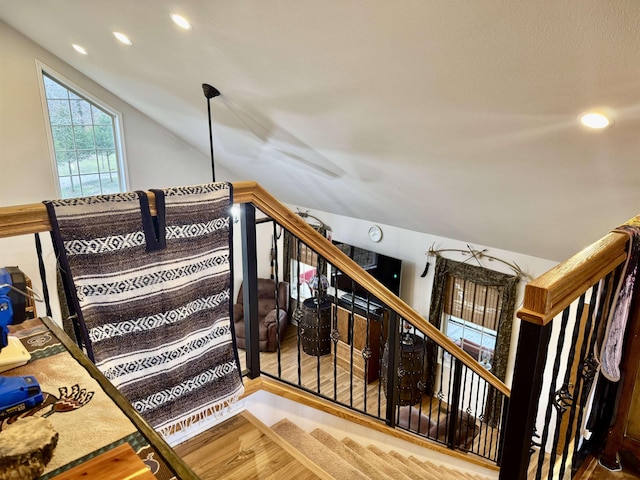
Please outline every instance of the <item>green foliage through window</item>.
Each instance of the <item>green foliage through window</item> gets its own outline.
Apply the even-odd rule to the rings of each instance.
[[[67,198],[121,192],[124,188],[121,167],[121,163],[116,145],[116,125],[115,116],[43,73],[43,77],[59,182],[62,198]]]

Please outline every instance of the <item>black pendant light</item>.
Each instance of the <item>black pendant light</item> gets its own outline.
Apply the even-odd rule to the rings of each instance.
[[[210,151],[211,161],[212,177],[212,181],[215,182],[215,169],[214,156],[213,145],[212,124],[210,103],[210,99],[219,96],[220,94],[219,90],[209,84],[203,83],[202,86],[204,95],[207,99],[209,129]]]

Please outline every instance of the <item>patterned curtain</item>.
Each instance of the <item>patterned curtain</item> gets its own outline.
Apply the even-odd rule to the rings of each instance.
[[[519,277],[498,272],[466,263],[454,261],[438,256],[436,264],[429,317],[429,322],[441,331],[442,316],[445,306],[446,299],[445,295],[448,275],[456,278],[473,282],[478,285],[502,287],[503,292],[498,323],[496,343],[491,372],[501,381],[505,381],[515,307],[516,293]],[[436,342],[428,341],[427,346],[428,369],[427,386],[426,393],[433,394],[435,389],[437,357],[438,350]],[[491,387],[485,406],[485,417],[490,424],[495,425],[500,421],[501,409],[498,392]]]

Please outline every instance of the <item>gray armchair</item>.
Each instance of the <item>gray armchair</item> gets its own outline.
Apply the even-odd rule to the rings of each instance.
[[[258,278],[258,309],[259,331],[259,343],[260,351],[272,352],[277,350],[277,335],[278,325],[281,342],[289,322],[288,314],[289,304],[289,282],[278,282],[277,299],[278,312],[276,308],[276,284],[274,280]],[[246,345],[243,300],[243,286],[241,285],[237,298],[237,302],[233,307],[234,326],[237,344],[239,348],[245,349]],[[279,315],[279,325],[276,320]]]

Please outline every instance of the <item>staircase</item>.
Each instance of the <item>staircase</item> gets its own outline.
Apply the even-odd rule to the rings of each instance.
[[[442,480],[446,479],[469,480],[489,480],[489,478],[426,461],[422,461],[412,456],[406,457],[394,451],[386,452],[373,445],[363,446],[347,437],[339,440],[319,428],[308,433],[286,418],[272,425],[271,429],[331,477],[338,480],[346,479],[363,480]]]

